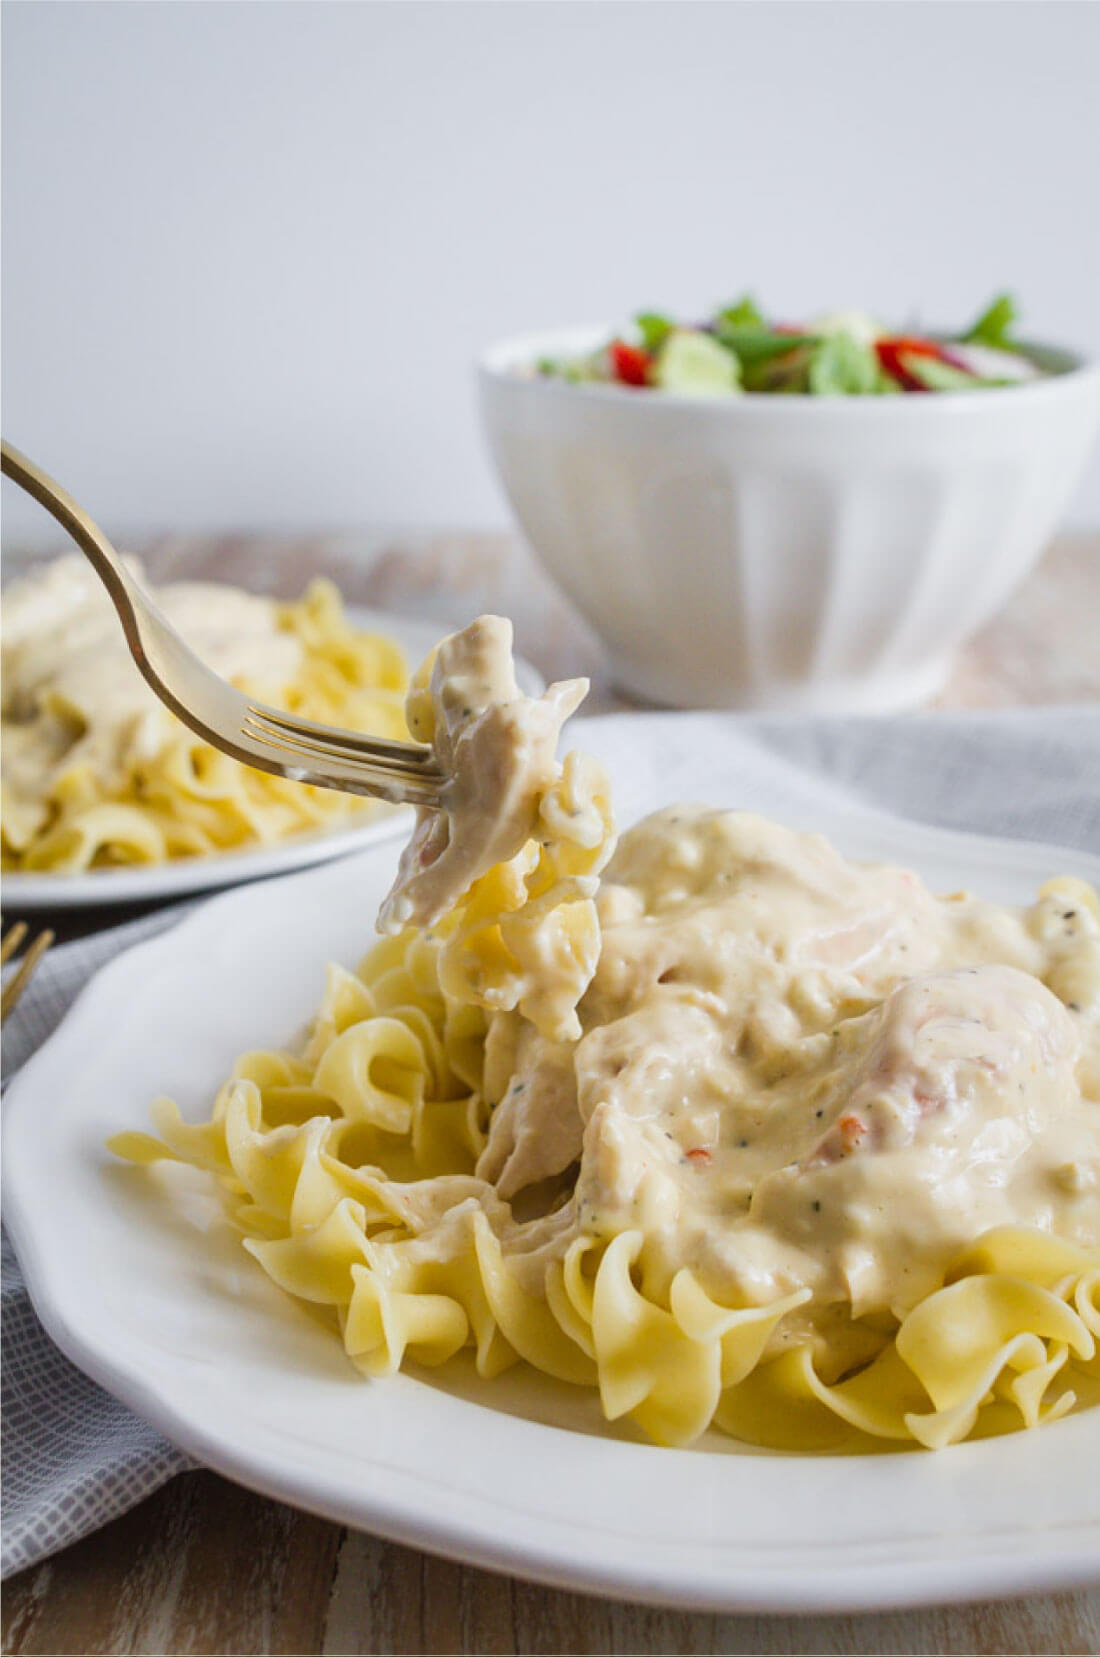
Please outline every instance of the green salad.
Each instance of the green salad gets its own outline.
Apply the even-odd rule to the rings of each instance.
[[[770,319],[748,295],[721,309],[703,323],[683,324],[660,312],[641,312],[630,328],[586,355],[541,359],[534,365],[537,374],[576,383],[608,384],[684,395],[722,397],[750,394],[833,396],[867,396],[956,391],[1014,384],[1042,377],[1042,371],[1012,340],[1017,310],[1010,294],[999,294],[967,330],[951,336],[888,329],[861,312],[846,312],[820,316],[802,325]]]

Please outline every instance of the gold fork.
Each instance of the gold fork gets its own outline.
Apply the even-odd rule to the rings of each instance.
[[[23,994],[43,957],[55,940],[54,931],[46,929],[33,939],[17,969],[3,989],[0,999],[0,1023],[5,1021]],[[6,965],[25,940],[28,930],[25,922],[17,922],[7,932],[0,943],[0,966]]]
[[[446,779],[430,748],[419,744],[398,742],[316,723],[248,698],[208,668],[162,616],[92,519],[54,480],[12,446],[2,442],[2,471],[35,499],[65,528],[98,573],[119,615],[130,651],[146,682],[177,717],[209,743],[247,765],[300,782],[403,803],[438,807]]]

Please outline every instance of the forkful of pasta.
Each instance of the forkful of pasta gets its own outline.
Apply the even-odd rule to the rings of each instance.
[[[2,445],[2,472],[43,506],[67,532],[92,565],[115,605],[132,658],[149,686],[170,711],[208,743],[248,766],[301,783],[433,809],[442,805],[448,777],[433,748],[420,742],[401,742],[319,723],[248,697],[206,666],[157,608],[92,518],[43,470],[5,441]]]

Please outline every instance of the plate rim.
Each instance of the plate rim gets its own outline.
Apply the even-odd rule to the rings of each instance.
[[[652,1559],[629,1581],[620,1571],[543,1540],[536,1547],[511,1540],[503,1529],[489,1537],[476,1527],[425,1517],[404,1494],[374,1501],[364,1492],[354,1502],[345,1495],[321,1491],[296,1471],[269,1472],[266,1456],[237,1452],[180,1407],[124,1370],[69,1336],[68,1327],[41,1312],[29,1272],[23,1268],[29,1293],[44,1327],[66,1357],[92,1379],[203,1466],[267,1498],[357,1530],[453,1561],[564,1591],[587,1593],[658,1607],[723,1614],[816,1615],[890,1611],[930,1605],[1017,1598],[1092,1588],[1098,1580],[1097,1547],[1100,1543],[1100,1520],[1071,1527],[1081,1539],[1076,1553],[1022,1561],[1018,1552],[1001,1550],[948,1560],[937,1557],[892,1559],[870,1567],[857,1588],[849,1575],[837,1572],[832,1586],[819,1574],[803,1577],[805,1588],[794,1587],[789,1569],[755,1557],[750,1566],[754,1586],[736,1575],[723,1587],[708,1573],[693,1574],[681,1564],[675,1573],[655,1569]],[[403,1481],[411,1483],[414,1477],[402,1470]]]
[[[192,896],[216,895],[245,884],[306,871],[318,865],[382,843],[408,830],[412,808],[397,806],[356,826],[306,832],[265,845],[198,858],[169,860],[162,863],[130,865],[66,875],[6,870],[0,878],[4,908],[16,913],[44,910],[73,910],[170,901]]]
[[[535,1542],[468,1516],[464,1524],[426,1514],[407,1490],[393,1491],[394,1469],[379,1493],[359,1491],[356,1502],[310,1483],[308,1475],[274,1464],[268,1451],[254,1444],[237,1449],[201,1421],[205,1392],[182,1399],[164,1384],[164,1372],[133,1369],[128,1341],[112,1351],[109,1323],[90,1318],[91,1335],[50,1287],[57,1266],[36,1243],[34,1222],[24,1210],[25,1192],[5,1159],[6,1216],[34,1306],[51,1337],[75,1364],[187,1451],[242,1484],[327,1517],[487,1569],[502,1570],[553,1586],[632,1599],[650,1604],[728,1612],[805,1614],[877,1609],[989,1597],[1001,1598],[1086,1587],[1098,1578],[1100,1520],[1073,1521],[1074,1539],[1061,1549],[1027,1557],[1010,1540],[1034,1543],[1018,1526],[995,1542],[977,1534],[975,1549],[950,1559],[906,1557],[914,1543],[892,1538],[890,1557],[859,1572],[805,1573],[797,1584],[785,1568],[770,1574],[765,1559],[754,1558],[746,1570],[715,1580],[714,1560],[661,1567],[650,1557],[632,1573],[601,1561],[598,1550],[586,1561],[568,1543],[543,1534]],[[70,1035],[114,994],[113,980],[133,972],[144,952],[177,946],[168,941],[183,928],[196,932],[218,925],[219,911],[244,899],[246,890],[225,893],[186,915],[176,928],[122,952],[88,983],[57,1030],[13,1079],[4,1114],[5,1141],[29,1113],[18,1101],[31,1092],[38,1068],[49,1069],[66,1026]],[[957,843],[999,862],[1067,860],[1100,873],[1100,857],[1043,843],[970,835],[896,818],[910,843],[899,848],[902,856],[912,856],[912,840],[929,841],[949,854]],[[321,871],[311,868],[284,877],[303,884],[317,878]],[[381,846],[362,852],[363,863],[385,855]],[[414,1475],[400,1468],[397,1480],[406,1488]],[[543,1533],[558,1523],[541,1515]],[[263,1422],[260,1438],[274,1431]]]

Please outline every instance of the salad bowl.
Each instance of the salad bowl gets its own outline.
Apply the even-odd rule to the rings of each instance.
[[[545,567],[604,639],[617,683],[629,693],[670,706],[871,713],[901,710],[935,696],[960,645],[990,618],[1037,560],[1071,496],[1100,419],[1100,367],[1052,346],[1021,346],[1041,372],[1027,382],[930,396],[715,396],[655,392],[612,383],[574,383],[537,372],[535,364],[592,353],[613,331],[595,327],[515,338],[487,351],[478,368],[482,412],[492,458],[518,522]]]

